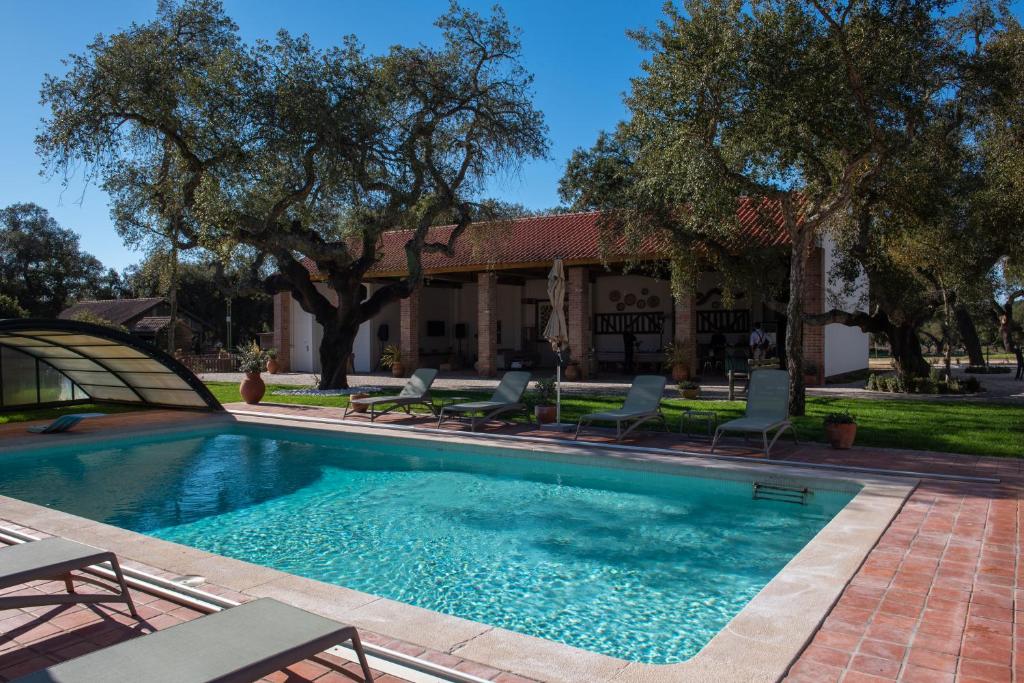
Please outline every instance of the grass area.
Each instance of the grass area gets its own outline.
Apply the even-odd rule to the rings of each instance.
[[[1021,408],[1013,405],[971,402],[943,402],[907,399],[859,399],[807,397],[807,415],[794,419],[801,440],[824,441],[822,419],[827,413],[848,410],[858,418],[857,445],[1011,457],[1024,457],[1024,421],[1020,420]],[[681,412],[687,407],[718,412],[720,422],[742,416],[745,402],[699,400],[665,399],[663,407],[673,431],[678,430]],[[569,395],[562,398],[563,421],[574,422],[584,413],[619,407],[623,398],[619,396],[606,397]],[[343,407],[348,403],[347,397],[269,396],[276,389],[295,389],[293,386],[269,385],[265,402]],[[237,384],[215,382],[206,384],[222,403],[240,401]],[[457,390],[433,390],[434,397],[464,397],[475,400],[489,397],[489,393]]]
[[[34,420],[51,419],[70,413],[88,413],[92,412],[113,413],[131,412],[146,409],[138,406],[114,404],[83,403],[74,405],[36,409],[26,409],[13,412],[6,412],[0,413],[0,424],[23,422]]]

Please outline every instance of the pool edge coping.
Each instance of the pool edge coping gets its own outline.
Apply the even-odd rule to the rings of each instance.
[[[0,514],[13,503],[32,519],[20,523],[87,543],[102,545],[137,561],[182,573],[198,564],[219,585],[253,596],[272,595],[383,635],[438,650],[513,673],[545,681],[587,680],[643,683],[680,680],[773,681],[781,679],[806,646],[919,481],[902,476],[867,476],[792,466],[784,472],[761,463],[714,461],[673,452],[671,456],[653,452],[645,457],[642,449],[613,452],[580,442],[519,445],[503,440],[499,448],[535,454],[542,449],[570,459],[608,466],[609,458],[631,469],[678,469],[752,474],[761,472],[775,480],[784,479],[827,481],[861,485],[861,490],[808,544],[695,655],[683,663],[655,665],[631,662],[425,609],[184,546],[0,495]],[[297,429],[385,436],[377,429],[350,423],[316,423],[262,414],[258,416],[210,416],[222,423],[288,427]],[[481,446],[481,438],[445,432],[445,441]],[[209,416],[175,424],[167,431],[179,431],[184,427],[211,427]],[[392,432],[388,437],[436,440],[437,433]],[[86,434],[72,442],[81,444],[112,439],[110,434]],[[8,449],[21,451],[34,447],[17,444]],[[164,566],[152,557],[162,557],[175,566]],[[163,429],[146,429],[154,435]]]

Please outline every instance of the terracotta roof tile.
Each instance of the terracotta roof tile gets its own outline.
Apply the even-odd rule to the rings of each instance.
[[[626,250],[623,243],[603,244],[599,223],[600,211],[519,218],[512,220],[473,224],[457,241],[454,255],[450,257],[440,253],[428,253],[423,255],[423,265],[427,274],[448,272],[544,266],[556,258],[562,258],[567,265],[599,262],[603,260],[620,261],[639,256]],[[737,214],[745,236],[746,245],[762,248],[787,245],[789,241],[783,226],[781,210],[777,203],[766,199],[759,208],[752,200],[743,199]],[[379,251],[381,260],[369,271],[371,276],[396,276],[406,273],[404,246],[411,231],[397,230],[384,233]],[[638,248],[640,255],[656,260],[662,252],[656,238],[649,238]],[[454,226],[440,226],[431,230],[430,241],[446,242]],[[321,274],[314,261],[307,258],[302,261],[315,278]]]

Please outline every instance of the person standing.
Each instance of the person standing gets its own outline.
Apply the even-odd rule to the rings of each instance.
[[[755,360],[763,360],[765,356],[765,352],[769,345],[769,341],[767,336],[762,329],[760,323],[755,323],[754,328],[750,335],[749,344],[751,352],[751,357]]]
[[[1024,380],[1024,349],[1019,345],[1015,347],[1015,354],[1017,365],[1015,380]]]

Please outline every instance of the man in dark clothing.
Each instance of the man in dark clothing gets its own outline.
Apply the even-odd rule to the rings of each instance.
[[[1018,380],[1024,380],[1024,349],[1020,346],[1015,347],[1015,353],[1017,364],[1015,379]]]

